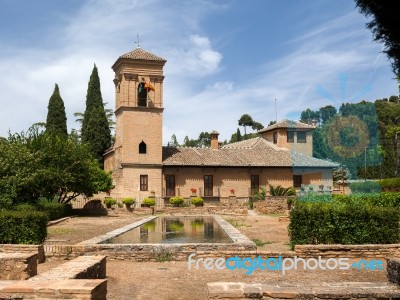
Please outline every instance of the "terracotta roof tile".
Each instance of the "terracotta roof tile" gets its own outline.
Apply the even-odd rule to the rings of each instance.
[[[306,124],[301,122],[284,119],[276,124],[271,125],[265,128],[258,131],[259,133],[266,132],[279,128],[283,128],[302,129],[315,129],[315,126]]]
[[[140,60],[146,60],[163,61],[165,62],[166,60],[158,56],[146,51],[141,48],[136,48],[136,49],[130,52],[124,54],[119,57],[122,58],[126,58]]]
[[[299,153],[288,150],[289,149],[280,148],[260,137],[240,142],[226,145],[217,150],[209,148],[173,147],[163,147],[163,166],[228,166],[232,167],[239,166],[280,167],[325,167],[332,168],[337,167],[337,164],[323,160],[318,159]]]

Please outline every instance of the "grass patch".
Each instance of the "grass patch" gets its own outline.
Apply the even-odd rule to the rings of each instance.
[[[253,225],[245,223],[239,220],[233,219],[226,219],[227,223],[228,221],[232,226],[236,228],[241,227],[250,227]]]
[[[78,232],[78,229],[74,228],[66,228],[52,227],[48,227],[47,232],[49,233],[47,234],[60,235],[69,234]]]
[[[271,244],[274,242],[270,241],[264,241],[256,238],[251,240],[257,245],[255,246],[259,247],[263,246],[267,244]]]

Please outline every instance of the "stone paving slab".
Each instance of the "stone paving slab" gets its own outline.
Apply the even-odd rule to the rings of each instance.
[[[81,256],[72,260],[50,270],[42,273],[36,276],[29,279],[29,281],[43,281],[48,280],[52,281],[70,279],[102,279],[106,277],[106,256]]]
[[[306,286],[300,284],[280,282],[278,283],[260,283],[248,284],[240,282],[213,282],[207,284],[208,294],[208,299],[400,299],[400,288],[396,285],[390,283],[378,282],[352,282],[330,283],[313,283]]]
[[[85,299],[98,300],[105,300],[107,291],[107,279],[69,279],[71,280],[51,281],[11,281],[5,286],[4,281],[0,281],[0,299],[47,299],[77,299],[81,300]]]

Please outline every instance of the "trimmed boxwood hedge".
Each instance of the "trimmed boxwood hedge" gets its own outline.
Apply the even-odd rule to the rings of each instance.
[[[395,207],[387,207],[367,205],[359,201],[355,200],[347,202],[345,198],[341,198],[330,202],[297,202],[295,208],[291,210],[290,215],[289,234],[292,247],[297,244],[388,244],[400,242],[399,228],[400,216],[399,209]]]
[[[48,216],[45,212],[33,211],[0,211],[0,244],[42,244],[47,236],[47,228]]]
[[[381,187],[378,181],[365,181],[363,182],[355,182],[350,184],[350,188],[353,194],[354,193],[377,193],[381,191]]]
[[[37,209],[44,212],[48,214],[49,218],[49,220],[55,220],[68,216],[72,215],[72,205],[70,204],[64,204],[56,202],[41,202],[37,204]]]
[[[400,177],[395,177],[397,178],[389,178],[380,180],[379,183],[383,191],[384,190],[395,191],[399,191],[400,189]]]
[[[13,210],[20,211],[31,211],[33,210],[45,212],[48,216],[49,220],[55,220],[68,216],[72,215],[73,210],[71,204],[63,204],[56,202],[47,202],[41,201],[43,202],[35,203],[36,204],[25,203],[19,204],[14,207]]]

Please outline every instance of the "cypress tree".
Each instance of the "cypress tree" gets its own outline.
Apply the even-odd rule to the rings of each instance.
[[[46,123],[46,130],[48,133],[66,136],[68,135],[67,128],[67,120],[66,116],[64,103],[60,95],[59,88],[56,83],[52,96],[50,98],[48,106],[48,111]]]
[[[86,109],[83,117],[81,137],[83,143],[87,143],[93,155],[102,163],[103,161],[103,154],[111,145],[111,134],[107,117],[104,107],[102,97],[100,86],[100,81],[96,64],[94,66],[88,85],[86,100]]]
[[[111,146],[111,135],[108,121],[106,116],[104,112],[104,108],[100,105],[96,105],[91,111],[89,116],[89,120],[87,124],[86,141],[83,142],[87,142],[90,150],[94,157],[98,159],[100,163],[103,163],[103,155],[106,150]]]

